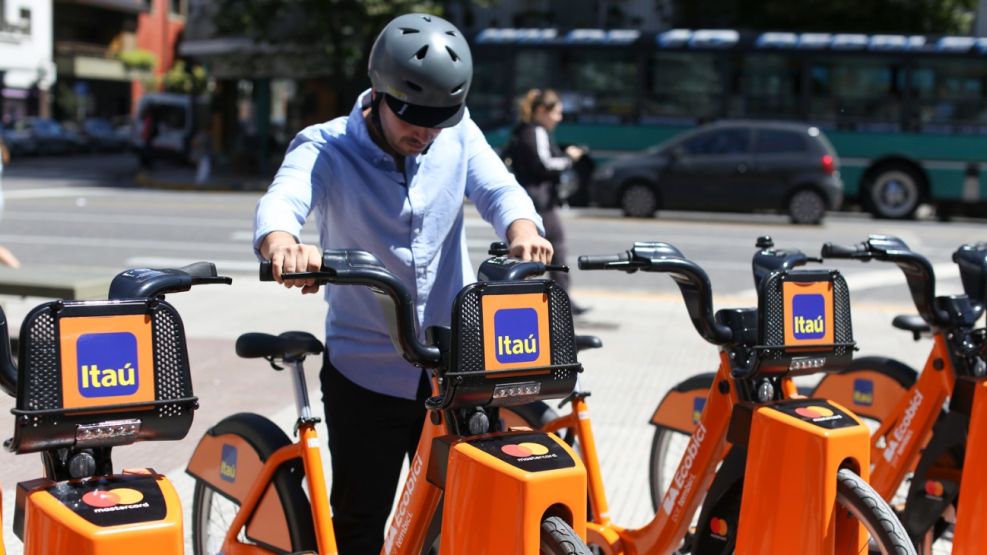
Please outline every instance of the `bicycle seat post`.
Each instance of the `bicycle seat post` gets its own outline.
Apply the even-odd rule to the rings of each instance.
[[[290,368],[294,390],[294,394],[299,421],[307,422],[312,420],[311,408],[307,390],[307,386],[303,366],[304,357],[300,357],[283,360]]]

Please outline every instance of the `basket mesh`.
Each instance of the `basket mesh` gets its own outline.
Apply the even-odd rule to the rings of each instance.
[[[452,372],[483,372],[485,368],[482,333],[481,288],[473,288],[462,296],[459,318],[453,323],[456,328],[454,347],[457,365]],[[548,285],[551,350],[551,361],[552,365],[571,364],[577,362],[574,331],[569,298],[564,290],[554,285]],[[556,380],[569,379],[573,369],[557,369],[552,373]]]
[[[59,409],[63,407],[61,373],[56,333],[55,302],[35,312],[29,317],[21,331],[21,342],[24,348],[21,356],[19,378],[24,381],[23,390],[18,407],[25,410],[38,411]],[[187,398],[193,396],[183,327],[179,316],[172,306],[165,303],[159,303],[151,312],[152,320],[153,351],[155,370],[155,400],[166,400]],[[158,417],[180,416],[184,410],[179,404],[166,404],[158,408]]]
[[[771,347],[778,346],[784,346],[784,298],[782,292],[783,274],[779,273],[774,275],[765,283],[761,293],[764,297],[764,309],[766,313],[763,328],[762,345]],[[834,343],[853,343],[852,322],[850,308],[850,300],[848,287],[842,275],[836,274],[833,281]],[[836,354],[848,354],[852,351],[852,347],[844,346],[835,348]]]

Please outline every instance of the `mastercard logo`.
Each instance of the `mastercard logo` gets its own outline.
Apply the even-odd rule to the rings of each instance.
[[[941,482],[933,480],[928,480],[925,484],[925,493],[931,496],[940,497],[943,495],[944,489],[943,485]]]
[[[506,454],[518,458],[522,458],[532,456],[544,455],[548,453],[549,449],[545,446],[537,443],[529,442],[523,442],[525,443],[513,444],[508,444],[501,447],[501,451]]]
[[[81,500],[85,504],[95,508],[104,508],[113,507],[119,505],[130,505],[135,504],[143,500],[144,496],[140,491],[129,488],[116,488],[111,490],[96,490],[84,494]]]
[[[723,518],[713,517],[710,522],[710,528],[712,533],[719,536],[725,536],[728,534],[729,528],[727,523]]]
[[[795,409],[795,412],[800,416],[811,419],[833,416],[834,412],[827,408],[820,406],[810,406],[808,407],[800,407]]]

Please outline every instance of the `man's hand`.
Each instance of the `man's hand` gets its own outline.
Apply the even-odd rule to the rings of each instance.
[[[285,232],[276,231],[270,233],[263,239],[259,249],[262,256],[272,261],[272,273],[275,281],[289,288],[301,287],[303,294],[315,293],[320,289],[314,280],[283,280],[282,275],[286,273],[310,271],[317,271],[321,268],[322,260],[322,251],[316,246],[297,243],[293,235]]]
[[[534,222],[526,219],[519,219],[511,223],[507,230],[507,238],[509,242],[509,255],[522,260],[531,260],[550,264],[554,251],[550,242],[540,235]]]

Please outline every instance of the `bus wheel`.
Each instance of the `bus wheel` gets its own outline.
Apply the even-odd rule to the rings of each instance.
[[[920,179],[913,170],[903,165],[893,164],[877,168],[865,189],[865,201],[870,211],[875,217],[889,219],[907,219],[913,216],[920,202],[922,195]]]
[[[802,189],[793,194],[788,201],[788,212],[791,222],[795,224],[806,225],[816,225],[822,222],[826,209],[826,201],[820,193],[812,189]]]
[[[637,181],[626,185],[621,193],[620,202],[620,206],[625,216],[630,217],[644,218],[653,216],[658,207],[658,197],[654,187],[645,182]]]

